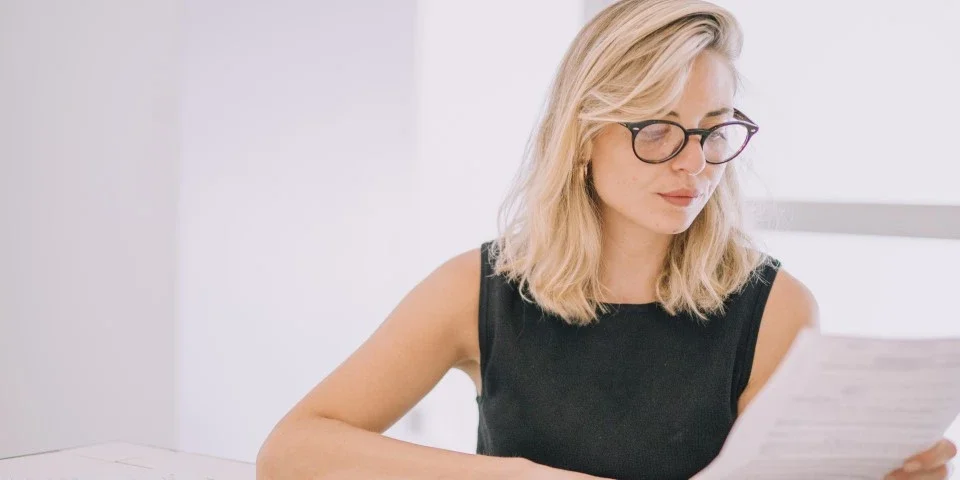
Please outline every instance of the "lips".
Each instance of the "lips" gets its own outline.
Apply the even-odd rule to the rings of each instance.
[[[689,198],[694,198],[699,197],[703,193],[695,189],[679,189],[673,191],[660,193],[660,195],[666,197]]]
[[[657,194],[667,202],[675,206],[684,207],[688,207],[692,205],[696,199],[702,195],[702,192],[695,189],[686,188]]]
[[[693,204],[696,198],[697,197],[677,196],[667,196],[660,194],[661,198],[667,202],[673,205],[683,207],[687,207]]]

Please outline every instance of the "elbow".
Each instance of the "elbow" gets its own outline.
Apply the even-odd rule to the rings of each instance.
[[[328,436],[323,433],[322,424],[316,425],[302,419],[294,420],[287,417],[275,427],[260,446],[255,462],[256,480],[277,480],[295,478],[323,479],[330,475],[332,466],[323,461],[330,458],[324,453],[329,443],[322,440]]]
[[[299,446],[295,438],[296,429],[287,421],[281,421],[270,433],[261,445],[256,457],[255,467],[256,471],[256,480],[277,480],[295,477],[293,470],[297,462],[297,450]]]
[[[262,444],[257,454],[255,464],[256,480],[276,480],[282,477],[282,472],[279,471],[279,466],[283,464],[281,456],[277,452],[276,446],[271,434]]]

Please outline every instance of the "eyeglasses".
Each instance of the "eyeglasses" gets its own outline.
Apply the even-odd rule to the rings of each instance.
[[[706,129],[687,129],[678,123],[667,120],[653,120],[619,123],[631,131],[634,152],[637,158],[645,163],[656,164],[667,162],[679,154],[686,146],[691,135],[700,135],[700,142],[707,164],[723,164],[736,158],[745,148],[752,137],[759,129],[758,125],[741,112],[734,109],[734,120],[722,123]]]

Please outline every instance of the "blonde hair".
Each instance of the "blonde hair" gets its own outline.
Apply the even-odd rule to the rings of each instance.
[[[609,306],[600,301],[606,292],[599,279],[601,260],[601,226],[598,204],[587,175],[581,173],[590,156],[590,140],[609,122],[629,121],[661,114],[680,98],[694,59],[705,51],[717,52],[733,64],[741,51],[742,35],[739,24],[727,10],[702,0],[621,0],[596,15],[578,34],[561,62],[541,119],[526,153],[526,161],[499,213],[499,234],[493,246],[495,272],[517,282],[525,299],[575,325],[592,324]],[[723,312],[726,298],[744,286],[763,259],[745,230],[737,168],[728,168],[716,190],[689,229],[673,237],[657,281],[656,300],[671,316],[685,311],[705,322],[710,314]]]

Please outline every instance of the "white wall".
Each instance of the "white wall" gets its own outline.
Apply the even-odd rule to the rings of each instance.
[[[416,214],[411,201],[415,142],[415,1],[350,2],[195,0],[187,2],[180,222],[179,297],[180,449],[251,461],[272,425],[308,390],[331,371],[372,332],[414,282]]]
[[[118,439],[169,447],[174,446],[176,434],[174,363],[175,240],[177,180],[177,70],[181,11],[176,2],[129,2],[122,0],[53,1],[7,0],[0,2],[0,319],[0,457]]]
[[[739,66],[746,81],[743,109],[762,125],[750,153],[759,178],[750,185],[751,196],[814,201],[852,201],[856,202],[960,205],[960,193],[955,180],[960,174],[960,158],[950,133],[960,127],[956,113],[960,106],[960,41],[955,33],[955,19],[960,7],[959,0],[918,0],[905,7],[904,2],[867,0],[786,2],[746,0],[716,0],[735,14],[745,30],[745,46]]]

